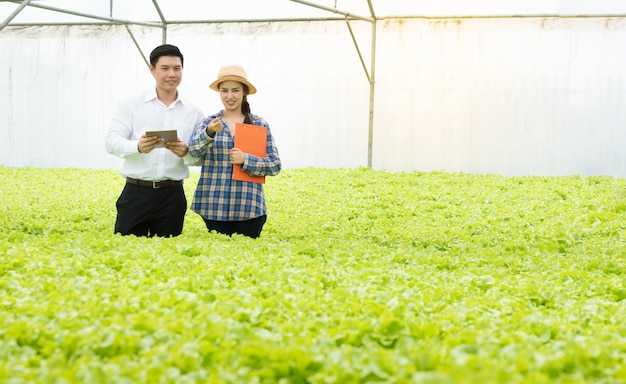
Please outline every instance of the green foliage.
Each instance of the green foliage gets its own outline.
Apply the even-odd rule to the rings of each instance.
[[[175,238],[139,238],[114,235],[115,201],[124,183],[116,170],[14,168],[0,167],[0,233],[0,381],[14,383],[477,383],[617,383],[626,381],[626,180],[609,177],[512,177],[435,172],[391,173],[366,169],[288,169],[266,181],[269,218],[260,239],[207,233],[201,218],[189,211],[182,236]],[[190,199],[198,177],[195,172],[184,187]]]

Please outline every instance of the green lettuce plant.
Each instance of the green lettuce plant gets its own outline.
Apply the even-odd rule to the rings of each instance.
[[[393,173],[368,169],[286,169],[265,184],[270,216],[260,239],[207,233],[201,218],[189,211],[182,236],[170,239],[125,237],[113,234],[115,202],[124,182],[115,170],[16,168],[0,167],[0,213],[0,381],[15,383],[386,383],[583,382],[616,383],[626,381],[626,327],[623,321],[626,309],[626,180],[612,177],[511,177],[438,172]],[[194,172],[184,186],[190,200],[199,174]]]

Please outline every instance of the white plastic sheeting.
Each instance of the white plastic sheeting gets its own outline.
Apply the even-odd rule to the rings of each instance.
[[[398,22],[386,22],[378,47],[374,165],[378,167],[396,170],[427,169],[481,173],[560,175],[567,174],[606,174],[626,176],[626,73],[623,69],[626,64],[626,23],[624,19],[582,19],[549,18],[545,19],[470,19]]]
[[[479,18],[433,19],[407,19],[379,21],[376,47],[373,168],[397,171],[436,170],[482,173],[560,175],[569,174],[626,176],[626,115],[625,108],[626,20],[622,18]],[[221,108],[217,94],[207,88],[220,65],[236,62],[243,64],[260,92],[249,98],[253,111],[269,120],[285,167],[351,167],[367,165],[369,108],[369,85],[344,21],[299,21],[293,22],[176,25],[168,27],[168,42],[179,46],[185,55],[185,73],[181,90],[208,114]],[[74,26],[8,27],[0,35],[0,164],[14,166],[117,168],[121,161],[104,152],[104,139],[117,99],[154,83],[132,40],[123,26]],[[136,26],[131,29],[146,54],[162,41],[158,29]],[[350,22],[369,67],[371,25],[366,22]]]

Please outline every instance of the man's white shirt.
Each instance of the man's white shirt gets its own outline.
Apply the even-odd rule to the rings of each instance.
[[[138,93],[123,100],[119,103],[106,138],[106,148],[107,152],[118,157],[125,159],[120,172],[122,176],[136,179],[152,181],[169,180],[182,180],[189,177],[188,165],[200,165],[202,159],[192,157],[188,154],[181,158],[165,148],[155,148],[149,153],[139,153],[138,148],[138,140],[146,131],[165,130],[177,130],[178,137],[183,141],[188,144],[194,130],[200,123],[204,116],[200,109],[188,101],[180,97],[180,90],[176,99],[171,105],[167,106],[158,99],[155,88]]]

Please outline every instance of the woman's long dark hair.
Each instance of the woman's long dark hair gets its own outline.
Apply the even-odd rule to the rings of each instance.
[[[245,124],[252,124],[252,121],[250,117],[251,109],[248,101],[247,100],[247,96],[249,91],[249,87],[245,84],[242,84],[244,89],[244,96],[242,100],[242,104],[241,108],[242,112],[245,116],[244,121]]]

